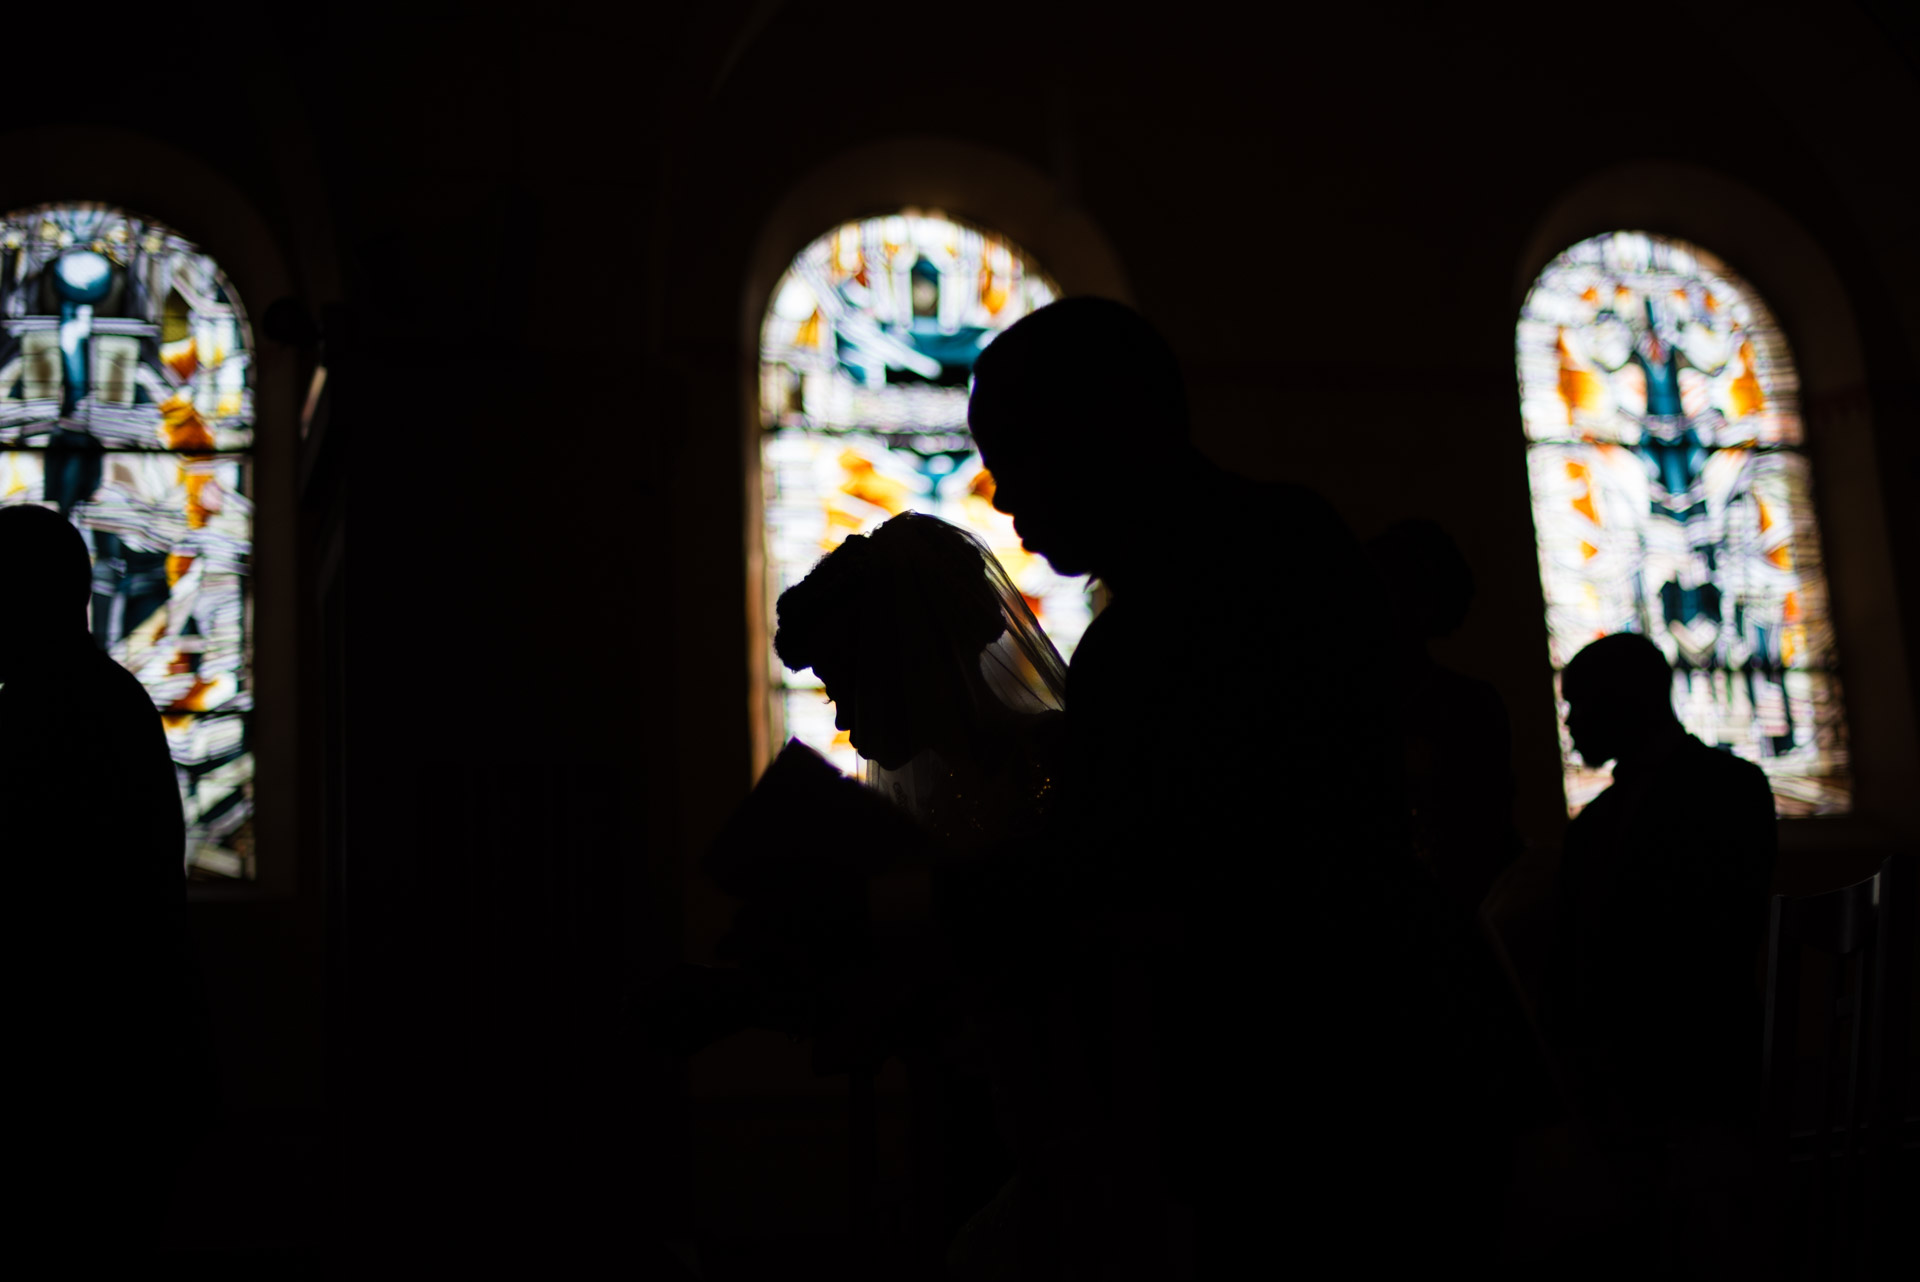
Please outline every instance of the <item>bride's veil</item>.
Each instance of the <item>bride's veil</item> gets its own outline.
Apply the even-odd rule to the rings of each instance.
[[[836,718],[865,760],[864,781],[927,821],[965,796],[969,810],[977,809],[985,780],[1004,776],[1010,753],[1028,752],[1064,710],[1066,667],[1027,601],[981,539],[933,516],[910,512],[893,517],[868,536],[852,535],[781,598],[775,648],[791,668],[813,667],[838,705]]]
[[[967,693],[967,712],[976,731],[1001,730],[1065,711],[1066,666],[1023,595],[985,544],[969,531],[933,517],[908,512],[887,522],[872,538],[894,582],[894,600],[900,613],[901,672],[907,689],[932,688],[957,673]],[[890,767],[868,758],[864,771],[865,782],[924,819],[943,802],[943,791],[952,786],[953,763],[938,749],[924,748],[903,764]]]

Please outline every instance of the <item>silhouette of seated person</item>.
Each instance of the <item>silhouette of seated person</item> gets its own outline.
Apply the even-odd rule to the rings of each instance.
[[[1447,1055],[1414,1028],[1444,997],[1421,987],[1435,971],[1442,905],[1409,853],[1395,694],[1393,633],[1363,548],[1324,500],[1299,485],[1256,482],[1221,470],[1191,442],[1184,384],[1170,348],[1136,312],[1108,300],[1076,297],[1043,307],[1005,331],[980,357],[968,416],[1001,511],[1011,514],[1023,544],[1063,573],[1097,576],[1111,596],[1078,645],[1068,675],[1069,789],[1065,825],[1074,908],[1119,930],[1151,970],[1153,1048],[1121,1045],[1128,1030],[1109,1021],[1109,950],[1085,954],[1079,991],[1101,1114],[1113,1118],[1109,1167],[1131,1204],[1114,1215],[1107,1232],[1123,1243],[1109,1268],[1157,1269],[1153,1199],[1160,1189],[1194,1214],[1202,1275],[1276,1250],[1275,1233],[1346,1234],[1348,1252],[1379,1253],[1381,1234],[1361,1228],[1381,1199],[1417,1211],[1435,1197],[1436,1113],[1473,1113],[1468,1101],[1421,1102],[1434,1089],[1425,1061]],[[1114,1094],[1116,1067],[1159,1075],[1144,1118]],[[1143,1130],[1159,1133],[1145,1173],[1125,1165]]]
[[[1471,570],[1451,537],[1430,519],[1399,522],[1366,546],[1390,594],[1398,625],[1407,775],[1415,854],[1426,864],[1462,915],[1474,918],[1497,877],[1519,853],[1522,844],[1511,818],[1513,796],[1509,724],[1504,704],[1492,686],[1439,665],[1430,653],[1430,642],[1453,635],[1464,620],[1476,589]]]
[[[195,1082],[198,1020],[185,936],[185,842],[178,784],[160,719],[140,681],[98,647],[88,625],[93,573],[81,534],[55,511],[37,506],[0,507],[0,561],[7,589],[0,596],[0,798],[11,883],[6,939],[16,1174],[32,1173],[15,1196],[16,1222],[40,1239],[30,1249],[113,1256],[150,1249],[167,1209]]]
[[[1762,1016],[1756,973],[1776,855],[1775,810],[1767,778],[1757,766],[1689,735],[1672,712],[1672,670],[1659,649],[1642,635],[1622,633],[1597,640],[1577,654],[1561,675],[1574,749],[1592,766],[1614,761],[1613,783],[1570,824],[1558,876],[1559,925],[1549,964],[1543,1018],[1552,1042],[1574,1078],[1582,1106],[1612,1144],[1655,1150],[1690,1126],[1747,1127],[1757,1115]]]

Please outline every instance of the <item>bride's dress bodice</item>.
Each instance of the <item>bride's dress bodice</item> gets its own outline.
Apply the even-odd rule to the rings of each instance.
[[[1059,795],[1059,771],[1064,748],[1064,718],[1057,712],[1042,712],[1012,719],[1001,738],[999,761],[948,760],[936,752],[924,751],[898,770],[869,769],[867,781],[934,835],[950,856],[987,857],[1009,844],[1034,837],[1044,828]]]

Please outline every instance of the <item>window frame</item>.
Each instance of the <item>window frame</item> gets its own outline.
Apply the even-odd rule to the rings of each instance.
[[[756,739],[769,743],[794,737],[793,728],[787,724],[781,707],[785,696],[796,691],[819,688],[818,680],[796,679],[780,665],[771,645],[777,590],[772,567],[768,565],[766,541],[769,533],[764,520],[758,532],[761,570],[762,618],[768,621],[763,659],[767,666],[767,698],[764,706],[757,710]],[[1021,260],[1023,272],[1038,273],[1047,290],[1057,299],[1062,296],[1059,282],[1026,247],[994,228],[940,209],[908,206],[863,213],[823,229],[798,252],[804,255],[823,239],[848,227],[893,217],[938,219],[981,236],[998,240]],[[755,397],[759,426],[748,467],[758,469],[763,502],[766,473],[765,445],[778,433],[809,430],[766,426],[764,389]],[[760,346],[755,347],[755,370],[764,376],[766,365]],[[772,316],[773,298],[762,317],[763,327]],[[871,424],[873,430],[884,433],[890,429],[884,424]],[[958,429],[971,440],[969,428]]]
[[[1134,305],[1135,300],[1120,259],[1103,230],[1080,208],[1064,185],[1024,161],[980,145],[953,139],[903,138],[858,147],[827,161],[787,190],[763,221],[748,263],[737,332],[742,382],[738,439],[743,485],[744,590],[747,622],[744,659],[747,666],[749,784],[758,779],[778,749],[770,727],[771,673],[767,660],[773,634],[765,559],[761,469],[760,338],[775,287],[797,255],[822,235],[850,221],[912,209],[941,212],[956,221],[1002,236],[1043,268],[1062,296],[1095,295]]]
[[[1799,429],[1798,439],[1754,443],[1749,450],[1757,473],[1762,458],[1784,455],[1798,460],[1805,467],[1808,483],[1806,506],[1814,507],[1812,490],[1818,479],[1807,445],[1804,417],[1800,414],[1798,367],[1786,338],[1761,293],[1704,247],[1658,231],[1641,228],[1621,228],[1568,246],[1541,272],[1516,325],[1517,374],[1523,400],[1540,386],[1527,372],[1530,349],[1537,360],[1541,353],[1524,345],[1530,324],[1542,323],[1529,315],[1537,290],[1564,258],[1602,242],[1616,243],[1623,238],[1639,238],[1654,246],[1665,245],[1686,256],[1697,257],[1700,274],[1718,277],[1726,292],[1753,313],[1753,325],[1742,345],[1772,344],[1771,357],[1776,364],[1772,397],[1786,405]],[[1844,786],[1840,809],[1826,813],[1835,816],[1850,814],[1854,805],[1846,728],[1845,687],[1841,683],[1835,703],[1838,777]],[[1538,481],[1536,459],[1556,456],[1581,434],[1572,424],[1571,411],[1567,428],[1539,438],[1531,433],[1539,427],[1537,419],[1529,423],[1526,444],[1530,484]],[[1544,593],[1550,559],[1569,550],[1561,539],[1550,540],[1541,526],[1542,496],[1536,487],[1532,495],[1535,521],[1534,540]],[[1802,574],[1802,591],[1811,588],[1814,599],[1827,606],[1825,557],[1821,555],[1814,561],[1814,579],[1809,585]],[[1824,547],[1818,508],[1803,514],[1810,528],[1811,548],[1818,554]],[[1830,662],[1803,670],[1839,682],[1838,644],[1834,644]],[[1575,775],[1570,743],[1563,739],[1562,784],[1570,787]],[[1716,572],[1708,581],[1718,590],[1723,589],[1724,576]],[[1783,771],[1789,777],[1827,777],[1817,773]],[[1561,325],[1562,344],[1574,331],[1572,325]],[[1569,270],[1578,271],[1588,260],[1577,257]],[[1636,525],[1635,534],[1643,537],[1649,532],[1645,525]],[[1574,462],[1567,454],[1566,468],[1589,467]],[[1564,699],[1556,699],[1563,721],[1565,714]],[[1826,607],[1824,623],[1831,624],[1831,609]],[[1566,799],[1571,814],[1575,800],[1570,793]],[[1563,345],[1561,356],[1563,371],[1568,355]],[[1796,541],[1796,555],[1808,550]],[[1788,593],[1788,608],[1792,608],[1792,591]],[[1555,669],[1556,685],[1562,668]],[[1726,670],[1730,679],[1737,670]],[[1598,771],[1587,769],[1589,778]]]
[[[1872,379],[1849,286],[1820,242],[1764,194],[1718,171],[1682,161],[1623,163],[1589,174],[1549,203],[1514,270],[1507,315],[1518,318],[1535,280],[1568,246],[1629,227],[1685,241],[1711,254],[1760,298],[1772,313],[1798,370],[1804,435],[1801,450],[1812,466],[1812,509],[1821,533],[1853,788],[1852,813],[1781,819],[1781,851],[1845,854],[1889,849],[1920,831],[1920,793],[1909,786],[1920,764],[1907,648],[1895,616],[1884,607],[1897,593],[1876,454]],[[1539,753],[1560,774],[1556,696],[1547,663],[1540,664],[1548,679],[1530,688],[1526,708],[1516,707],[1516,769],[1521,754]],[[1564,793],[1555,792],[1553,811],[1530,812],[1528,823],[1559,834],[1567,823]],[[1530,590],[1540,629],[1536,654],[1547,655],[1545,599],[1536,573]],[[1514,502],[1526,510],[1526,529],[1533,530],[1530,492],[1521,468]],[[1509,402],[1520,439],[1517,385]]]
[[[172,228],[215,262],[232,287],[254,331],[254,441],[249,453],[254,524],[249,591],[249,643],[252,650],[255,876],[251,881],[187,881],[190,903],[284,901],[296,897],[301,888],[298,658],[297,458],[300,354],[265,339],[258,327],[269,303],[295,292],[276,237],[243,194],[230,181],[198,159],[137,133],[99,127],[49,127],[10,134],[11,154],[0,180],[0,208],[10,211],[55,203],[89,203],[114,207]]]

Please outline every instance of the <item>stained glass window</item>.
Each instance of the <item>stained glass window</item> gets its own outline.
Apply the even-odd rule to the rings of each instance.
[[[973,362],[992,339],[1019,318],[1056,298],[1058,289],[1025,254],[1002,237],[936,213],[909,212],[845,223],[805,247],[777,284],[761,335],[761,413],[768,608],[849,534],[868,532],[890,516],[910,510],[938,516],[979,534],[1000,560],[1063,655],[1069,655],[1092,615],[1086,580],[1063,578],[1022,548],[1009,518],[992,509],[993,478],[982,469],[967,428],[966,411]],[[813,674],[786,671],[767,644],[764,653],[772,675],[772,743],[797,736],[851,774],[859,762]]]
[[[92,628],[99,644],[140,679],[160,713],[176,768],[188,830],[185,864],[193,879],[249,879],[254,875],[248,567],[251,547],[252,337],[239,298],[213,261],[171,229],[116,208],[74,202],[23,210],[0,222],[0,502],[57,508],[81,530],[93,560]]]
[[[1674,709],[1696,737],[1759,764],[1769,776],[1781,815],[1843,814],[1851,804],[1845,730],[1835,667],[1834,640],[1793,365],[1785,339],[1761,299],[1717,259],[1684,241],[1621,231],[1589,239],[1562,253],[1535,282],[1517,328],[1517,352],[1538,552],[1555,672],[1597,636],[1628,630],[1649,636],[1674,664]],[[1562,718],[1562,752],[1569,812],[1576,813],[1607,785],[1611,771],[1587,768],[1573,749]]]

